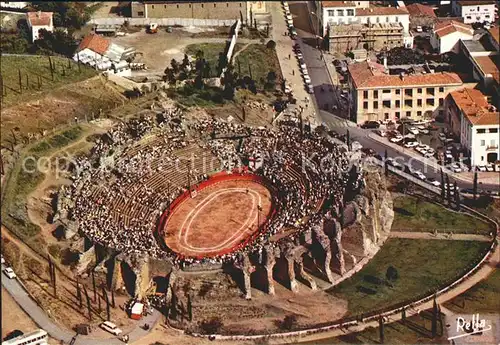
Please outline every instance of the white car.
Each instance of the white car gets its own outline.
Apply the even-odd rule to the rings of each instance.
[[[448,168],[455,173],[459,173],[462,172],[462,169],[459,164],[455,163],[453,164]]]
[[[375,133],[382,137],[386,137],[387,134],[386,131],[382,130],[376,130]]]
[[[494,170],[494,168],[492,164],[488,164],[487,166],[486,164],[486,170],[489,172],[493,172]]]
[[[120,335],[122,332],[123,331],[114,324],[114,323],[107,321],[106,321],[100,324],[100,326],[101,328],[110,333],[116,336]]]
[[[428,148],[427,151],[428,154],[434,155],[435,154],[435,150],[432,148]]]
[[[427,181],[429,183],[436,187],[440,187],[441,183],[435,179],[433,178],[428,178]]]
[[[416,26],[416,32],[420,33],[424,31],[423,30],[422,26]]]
[[[1,259],[1,264],[5,264],[6,261],[5,260],[2,254]]]
[[[415,135],[418,135],[419,134],[419,130],[415,127],[410,127],[409,130],[409,132]]]
[[[446,135],[443,133],[439,133],[438,138],[440,139],[438,140],[445,141],[446,139]]]
[[[487,170],[486,166],[476,166],[476,169],[481,172],[486,172]]]
[[[311,80],[309,76],[310,75],[306,75],[306,74],[302,77],[304,77],[304,82],[305,80],[306,84],[311,84]]]
[[[399,163],[392,158],[390,157],[388,157],[386,161],[387,161],[387,164],[392,166],[396,168],[402,168],[402,164]]]
[[[13,279],[17,277],[15,273],[12,268],[8,267],[3,270],[6,275],[9,279]]]
[[[417,146],[418,146],[418,142],[414,141],[411,141],[406,143],[403,145],[407,148],[413,148]]]
[[[427,128],[423,125],[419,125],[415,127],[419,130],[423,130]]]
[[[301,52],[297,52],[296,54],[297,58],[302,59],[303,59],[303,54]]]
[[[403,140],[403,136],[397,136],[392,138],[391,137],[390,142],[397,143],[398,143]]]
[[[417,171],[414,172],[414,175],[421,180],[425,181],[427,178],[422,172],[417,170]]]
[[[421,132],[421,133],[426,135],[431,133],[430,132],[428,129],[423,129],[419,131]]]

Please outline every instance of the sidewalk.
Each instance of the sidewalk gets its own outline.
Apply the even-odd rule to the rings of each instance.
[[[293,46],[296,42],[289,37],[284,35],[288,30],[281,2],[269,2],[268,4],[272,18],[272,24],[271,37],[276,43],[276,51],[283,77],[292,88],[292,92],[297,101],[297,108],[303,106],[303,120],[313,123],[317,122],[313,102],[309,94],[306,92],[296,56],[293,50]]]

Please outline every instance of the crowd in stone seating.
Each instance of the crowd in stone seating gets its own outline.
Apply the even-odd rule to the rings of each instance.
[[[290,120],[282,121],[272,128],[256,127],[215,119],[184,121],[182,113],[178,108],[161,113],[155,118],[150,116],[120,124],[98,139],[89,156],[78,158],[72,186],[64,191],[66,197],[75,201],[68,217],[78,221],[80,230],[94,241],[122,252],[147,254],[154,258],[169,260],[180,267],[196,263],[221,263],[236,261],[242,253],[262,253],[263,246],[280,246],[280,241],[270,241],[271,237],[284,229],[297,229],[286,240],[297,241],[302,231],[319,223],[326,212],[321,206],[327,199],[330,205],[341,205],[349,180],[349,173],[345,169],[349,164],[348,157],[344,149],[323,137],[320,130],[301,130],[297,122]],[[220,162],[219,170],[231,170],[242,165],[249,165],[253,173],[265,177],[273,191],[273,207],[276,211],[272,219],[268,219],[256,238],[231,253],[205,258],[184,257],[170,250],[154,236],[161,215],[178,196],[186,191],[187,185],[176,185],[167,181],[167,185],[153,186],[146,183],[178,167],[180,159],[178,152],[190,147],[195,137],[199,146],[209,150]],[[208,178],[208,172],[195,169],[192,173],[191,185]],[[363,176],[359,174],[351,187],[359,187]]]

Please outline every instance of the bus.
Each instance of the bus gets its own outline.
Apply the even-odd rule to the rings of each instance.
[[[38,329],[38,330],[28,333],[6,341],[3,341],[1,345],[48,345],[48,335],[46,331],[42,329]]]

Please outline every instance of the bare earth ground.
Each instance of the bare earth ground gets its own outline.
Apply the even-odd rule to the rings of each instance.
[[[137,56],[135,61],[146,63],[149,73],[163,73],[166,67],[170,66],[170,62],[173,58],[181,62],[184,56],[184,51],[187,46],[191,44],[208,43],[222,43],[226,42],[226,38],[200,38],[192,37],[192,33],[174,29],[172,33],[168,33],[164,30],[160,30],[155,34],[149,34],[144,30],[134,33],[129,34],[126,36],[111,38],[114,43],[127,47],[134,47],[139,52],[144,54],[141,56]]]
[[[71,123],[75,117],[85,120],[85,116],[89,120],[92,113],[99,115],[99,109],[113,108],[117,105],[121,105],[125,98],[109,83],[103,77],[97,76],[84,81],[69,85],[53,90],[48,95],[36,100],[36,93],[33,97],[35,100],[6,108],[3,108],[1,113],[2,133],[2,141],[11,136],[10,132],[12,128],[19,127],[22,135],[35,134],[40,134],[42,130],[49,130],[61,125]]]
[[[257,208],[260,197],[262,209],[260,216],[260,224],[264,223],[271,208],[271,195],[268,189],[261,184],[251,181],[239,181],[235,180],[221,182],[208,187],[197,193],[196,197],[187,199],[175,209],[166,226],[165,233],[165,243],[173,250],[188,256],[211,256],[235,246],[257,231]]]

